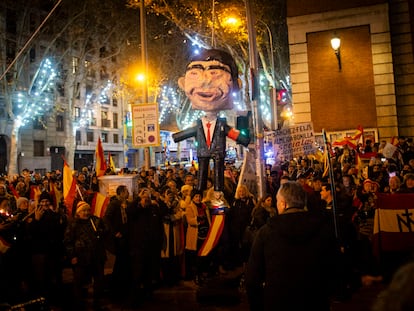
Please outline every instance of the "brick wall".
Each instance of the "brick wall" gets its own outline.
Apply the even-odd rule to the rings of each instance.
[[[340,72],[335,54],[330,45],[333,32],[327,31],[307,34],[308,52],[309,80],[311,107],[311,117],[314,125],[315,131],[319,132],[324,128],[341,130],[356,127],[360,125],[366,127],[377,127],[377,119],[374,84],[370,34],[369,25],[337,30],[342,42],[340,50],[342,68]]]

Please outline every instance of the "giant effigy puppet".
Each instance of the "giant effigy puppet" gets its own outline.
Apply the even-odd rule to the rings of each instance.
[[[187,66],[185,76],[180,78],[178,82],[180,88],[184,90],[192,105],[192,109],[205,111],[205,116],[200,119],[198,119],[195,126],[173,134],[173,138],[176,143],[191,137],[195,137],[197,144],[197,154],[199,165],[198,185],[197,189],[201,191],[206,190],[210,159],[214,162],[214,172],[213,176],[214,186],[214,191],[223,191],[224,185],[224,164],[226,153],[226,139],[227,137],[247,147],[249,143],[249,137],[244,135],[236,129],[229,126],[225,118],[219,117],[220,111],[233,109],[232,93],[239,90],[237,67],[233,58],[230,54],[224,51],[215,49],[206,50],[192,58]]]

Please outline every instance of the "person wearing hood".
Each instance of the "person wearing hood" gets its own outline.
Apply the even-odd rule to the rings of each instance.
[[[250,310],[291,310],[330,310],[330,298],[337,283],[337,271],[336,264],[339,253],[333,227],[329,221],[317,213],[311,213],[305,208],[307,195],[301,184],[294,182],[287,182],[281,186],[277,194],[277,205],[278,215],[269,219],[267,223],[260,228],[253,243],[246,271],[246,287]]]

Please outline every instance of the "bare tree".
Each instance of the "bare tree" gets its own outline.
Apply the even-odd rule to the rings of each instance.
[[[218,47],[228,49],[238,64],[244,90],[242,97],[244,102],[248,104],[249,55],[247,30],[245,22],[246,18],[245,5],[243,1],[228,0],[224,1],[208,0],[201,1],[181,0],[177,1],[159,0],[145,0],[146,9],[151,13],[163,16],[177,27],[187,39],[195,45],[204,48]],[[261,68],[267,79],[269,86],[277,88],[289,88],[289,68],[286,17],[286,0],[263,0],[254,2],[254,14],[256,18],[257,44]],[[182,109],[183,114],[190,111],[188,101],[183,100]],[[229,16],[239,20],[237,25],[228,24]],[[136,0],[129,0],[129,5],[134,7],[140,3]]]

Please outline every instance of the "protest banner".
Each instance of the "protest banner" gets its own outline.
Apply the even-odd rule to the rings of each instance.
[[[315,138],[312,123],[302,123],[282,128],[269,133],[272,141],[274,150],[275,158],[281,161],[288,160],[302,156],[316,153],[315,142]]]
[[[414,199],[414,194],[383,194],[379,193],[377,201],[377,208],[375,211],[373,238],[372,242],[373,242],[374,253],[378,256],[381,252],[394,251],[408,251],[414,249],[414,206],[412,203]]]

